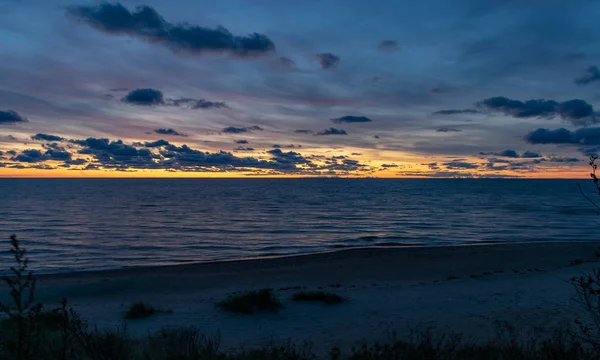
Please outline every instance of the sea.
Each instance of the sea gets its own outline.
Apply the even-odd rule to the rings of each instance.
[[[362,179],[315,178],[311,179],[0,179],[0,247],[7,249],[0,254],[0,269],[7,269],[11,263],[8,238],[15,233],[30,258],[30,268],[38,273],[51,273],[136,267],[280,256],[335,251],[352,248],[375,247],[469,245],[508,242],[572,242],[596,240],[600,216],[592,204],[579,192],[578,183],[592,200],[600,200],[591,180],[459,179]]]

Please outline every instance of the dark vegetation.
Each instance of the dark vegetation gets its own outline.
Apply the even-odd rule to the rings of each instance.
[[[157,308],[150,304],[142,301],[137,302],[133,303],[124,315],[125,319],[129,319],[129,320],[146,318],[158,313],[172,313],[172,310],[165,310]]]
[[[283,307],[282,303],[277,299],[270,289],[261,289],[263,290],[251,291],[236,295],[233,295],[217,304],[220,309],[234,313],[247,315],[261,313],[276,313]]]
[[[48,310],[35,301],[35,291],[36,279],[28,268],[28,258],[14,235],[10,237],[11,252],[16,264],[10,268],[10,276],[1,277],[9,290],[10,304],[0,303],[0,360],[210,360],[307,360],[320,359],[343,360],[489,360],[583,360],[600,359],[600,269],[591,272],[572,279],[578,299],[589,315],[586,319],[577,319],[575,331],[558,331],[550,336],[521,336],[513,331],[504,332],[485,341],[470,342],[457,335],[444,335],[436,337],[426,332],[382,344],[366,345],[346,351],[334,347],[326,354],[313,352],[309,343],[297,346],[291,343],[283,346],[268,345],[261,348],[224,351],[220,350],[220,336],[207,337],[193,327],[166,329],[140,338],[130,336],[126,323],[112,328],[99,329],[88,325],[68,303],[65,298],[57,307]],[[217,304],[221,309],[239,314],[273,313],[282,308],[282,304],[269,289],[236,294]],[[336,294],[319,291],[295,293],[293,299],[297,301],[322,301],[326,303],[338,303],[344,300]],[[126,315],[126,319],[138,319],[164,311],[142,302],[132,304]],[[600,187],[596,172],[595,157],[589,160],[593,170],[591,175],[600,195]],[[574,264],[582,263],[575,259]]]
[[[310,292],[299,292],[294,294],[292,299],[295,301],[304,302],[322,302],[328,304],[338,304],[343,302],[344,298],[334,293],[321,291],[312,291]]]

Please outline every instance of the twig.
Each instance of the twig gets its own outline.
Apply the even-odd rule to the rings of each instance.
[[[578,189],[579,187],[580,192],[585,199],[586,199],[595,207],[600,211],[600,206],[597,204],[583,192],[581,185],[578,182],[577,185]]]

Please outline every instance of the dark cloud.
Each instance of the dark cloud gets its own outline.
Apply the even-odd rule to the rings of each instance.
[[[518,158],[519,156],[519,154],[514,150],[512,150],[508,149],[510,150],[505,150],[499,153],[494,154],[497,156],[513,158]]]
[[[547,161],[557,163],[573,163],[582,161],[581,159],[575,158],[567,158],[557,157],[554,157],[547,159]]]
[[[83,140],[69,140],[69,152],[56,144],[44,150],[28,149],[18,153],[13,150],[5,152],[13,156],[0,162],[0,166],[15,168],[40,168],[59,167],[82,171],[95,170],[135,171],[145,169],[165,170],[170,172],[185,171],[211,172],[234,171],[242,171],[257,175],[297,174],[316,175],[338,175],[356,171],[368,172],[376,170],[346,156],[336,156],[312,155],[306,156],[294,151],[284,151],[278,148],[266,151],[270,158],[239,157],[230,152],[223,151],[209,152],[194,149],[186,145],[177,146],[164,140],[143,143],[137,142],[129,144],[119,140],[110,140],[106,138],[88,138]],[[251,151],[255,149],[240,146],[233,151]],[[74,153],[86,156],[73,160]]]
[[[571,144],[592,145],[596,145],[600,144],[600,127],[594,128],[582,128],[574,131],[570,131],[564,128],[552,130],[540,128],[525,135],[524,140],[532,144]]]
[[[35,149],[28,149],[23,151],[19,154],[14,156],[11,160],[15,161],[29,163],[35,163],[50,160],[66,161],[71,159],[72,155],[71,153],[64,151],[50,149],[43,153],[39,150]]]
[[[61,141],[65,140],[65,139],[59,136],[47,134],[39,133],[32,136],[31,137],[32,140],[47,141]]]
[[[382,164],[381,167],[384,168],[395,168],[399,166],[400,165],[394,164]]]
[[[293,132],[298,133],[307,134],[312,133],[312,131],[308,130],[298,129]]]
[[[525,151],[521,156],[523,158],[539,158],[543,156],[539,153],[529,151]]]
[[[224,102],[215,102],[202,99],[181,98],[177,99],[165,98],[164,94],[159,90],[148,88],[141,89],[136,89],[131,91],[121,99],[121,101],[132,105],[147,106],[169,106],[178,107],[196,110],[198,109],[229,108]]]
[[[393,52],[398,51],[399,47],[396,41],[389,40],[385,40],[380,42],[378,46],[378,50],[385,52]]]
[[[349,116],[343,116],[339,118],[335,118],[331,119],[332,122],[337,123],[360,123],[371,122],[373,121],[369,118],[364,116],[353,116],[347,115]]]
[[[373,138],[376,139],[380,139],[380,136],[376,135],[374,135]]]
[[[153,106],[160,105],[164,104],[164,97],[161,91],[149,88],[139,89],[133,90],[126,95],[126,96],[122,98],[122,102],[135,105],[148,106]]]
[[[518,100],[512,100],[501,96],[486,99],[479,103],[479,105],[493,111],[499,111],[512,116],[521,118],[534,117],[551,117],[556,115],[556,109],[558,105],[557,101],[540,99],[523,102]]]
[[[163,135],[180,136],[185,137],[186,135],[182,133],[178,132],[171,128],[160,128],[154,130],[155,133]]]
[[[275,144],[271,146],[273,147],[272,148],[278,149],[281,148],[292,148],[301,147],[301,145],[295,146],[297,145],[292,144],[286,145]]]
[[[600,71],[597,66],[590,66],[586,69],[586,73],[582,76],[575,79],[574,81],[576,84],[583,85],[596,81],[600,80]]]
[[[205,52],[225,52],[241,58],[254,56],[274,52],[275,48],[273,41],[264,35],[256,33],[245,36],[235,36],[222,26],[214,29],[182,23],[168,23],[154,8],[147,6],[139,6],[132,12],[119,3],[105,3],[94,6],[72,6],[67,9],[67,14],[72,17],[81,21],[98,30],[111,35],[126,35],[139,38],[151,43],[163,45],[177,53],[201,54]]]
[[[320,53],[315,55],[315,57],[319,62],[321,66],[322,69],[331,69],[337,67],[340,61],[340,57],[337,56],[330,53]]]
[[[448,169],[475,169],[479,168],[479,165],[463,161],[457,160],[451,160],[453,161],[446,162],[441,165],[443,165]]]
[[[258,126],[244,127],[233,127],[229,126],[231,127],[227,127],[222,130],[223,133],[236,134],[245,133],[255,131],[263,131],[264,129]]]
[[[463,131],[461,129],[445,127],[440,128],[436,129],[436,132],[441,132],[445,133],[452,132],[459,132]]]
[[[508,158],[538,158],[542,156],[538,153],[527,151],[522,154],[520,154],[516,151],[511,149],[509,149],[499,152],[481,152],[478,154],[483,155],[489,155]],[[496,159],[493,160],[496,162],[507,162],[506,160]]]
[[[153,148],[158,147],[170,145],[170,144],[168,141],[162,139],[152,142],[146,142],[142,145],[149,148]]]
[[[248,142],[249,141],[245,140],[241,139],[243,140],[236,140],[235,143],[240,144],[248,144]]]
[[[479,111],[472,109],[466,109],[458,110],[454,109],[450,109],[448,110],[442,110],[434,112],[433,115],[447,115],[466,114],[475,114],[479,113]]]
[[[26,117],[22,116],[16,112],[11,110],[6,110],[8,111],[0,111],[0,125],[5,124],[24,122],[27,122],[28,120]]]
[[[331,127],[331,128],[325,130],[317,133],[314,135],[320,135],[324,136],[329,135],[347,135],[347,132],[344,130]]]
[[[477,104],[492,111],[497,111],[513,117],[520,118],[538,117],[545,118],[552,118],[558,115],[563,119],[571,121],[574,125],[581,126],[596,123],[600,120],[594,111],[593,106],[580,99],[574,99],[559,103],[553,100],[538,99],[525,101],[514,100],[503,97],[492,97],[484,100]]]

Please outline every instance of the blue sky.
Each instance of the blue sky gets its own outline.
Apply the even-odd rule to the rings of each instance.
[[[600,81],[598,44],[600,3],[588,0],[562,1],[441,1],[305,1],[297,3],[277,1],[125,1],[108,3],[83,1],[0,0],[0,175],[17,176],[108,174],[118,171],[146,175],[159,173],[212,175],[495,176],[585,176],[586,156],[595,152],[600,140],[597,109]],[[32,139],[35,134],[54,135],[62,140]],[[562,128],[569,131],[559,138],[551,131]],[[169,144],[151,147],[146,145],[162,139]],[[88,139],[108,139],[107,143],[84,142]],[[159,19],[151,26],[148,19]],[[245,129],[231,132],[227,128]]]

